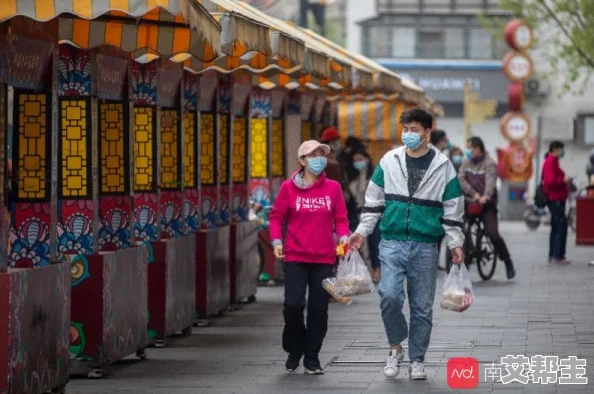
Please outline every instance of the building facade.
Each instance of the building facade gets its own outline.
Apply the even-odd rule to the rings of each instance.
[[[470,81],[472,90],[485,100],[498,101],[497,117],[471,127],[473,134],[483,138],[491,155],[496,159],[496,148],[508,145],[499,131],[499,119],[508,109],[508,81],[503,74],[501,60],[508,49],[504,42],[495,38],[480,23],[480,17],[510,19],[509,15],[499,9],[497,0],[347,0],[347,48],[370,57],[425,89],[429,95],[444,106],[446,116],[438,122],[438,127],[446,130],[453,145],[464,145],[463,90],[465,81]],[[550,60],[542,49],[534,48],[531,52],[537,74],[526,86],[526,111],[532,118],[533,129],[539,140],[534,169],[539,168],[550,141],[558,139],[565,143],[568,158],[561,163],[568,174],[576,177],[578,186],[586,181],[585,169],[590,151],[594,146],[594,85],[588,87],[583,96],[560,95],[562,82],[557,78],[545,78],[541,75],[548,71]],[[526,193],[530,196],[541,171],[535,171]],[[555,27],[535,26],[536,35]]]

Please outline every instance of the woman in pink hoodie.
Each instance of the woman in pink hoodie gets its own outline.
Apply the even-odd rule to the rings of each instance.
[[[329,295],[322,287],[323,279],[333,276],[333,269],[336,258],[336,244],[334,234],[336,232],[341,243],[346,243],[349,232],[347,212],[340,183],[326,178],[324,171],[327,163],[326,155],[330,152],[330,146],[311,140],[303,143],[298,150],[298,160],[301,168],[292,175],[291,179],[284,182],[280,189],[270,216],[270,233],[273,243],[275,256],[279,259],[284,259],[285,287],[283,347],[289,354],[286,366],[288,372],[296,372],[302,356],[306,374],[324,374],[318,357],[327,329]],[[305,292],[309,285],[307,309],[307,327],[304,323]],[[286,224],[286,230],[283,243],[283,229]]]

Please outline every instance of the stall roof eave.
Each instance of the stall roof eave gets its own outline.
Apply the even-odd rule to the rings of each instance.
[[[134,53],[140,49],[148,49],[166,58],[185,51],[197,58],[210,61],[218,56],[217,50],[220,45],[220,27],[214,18],[195,0],[154,0],[153,4],[140,0],[122,0],[117,3],[117,7],[111,8],[112,2],[101,0],[90,0],[86,2],[67,0],[2,0],[4,4],[0,9],[0,22],[28,19],[41,24],[57,19],[59,27],[58,37],[53,37],[60,41],[66,40],[84,48],[91,48],[103,45],[112,45],[126,52]],[[112,34],[105,34],[109,22]]]

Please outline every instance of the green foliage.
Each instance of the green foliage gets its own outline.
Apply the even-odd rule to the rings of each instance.
[[[583,94],[589,82],[594,75],[594,0],[500,0],[500,7],[514,16],[528,20],[534,27],[537,38],[535,47],[543,52],[544,58],[549,61],[551,67],[547,70],[537,70],[537,72],[545,72],[551,78],[563,80],[563,93]],[[480,19],[484,27],[496,37],[502,40],[505,22],[482,15]]]
[[[339,45],[344,46],[345,44],[344,34],[344,30],[342,26],[338,22],[331,20],[326,19],[326,33],[325,37]],[[314,31],[319,34],[321,34],[321,30],[312,14],[308,14],[308,28]]]

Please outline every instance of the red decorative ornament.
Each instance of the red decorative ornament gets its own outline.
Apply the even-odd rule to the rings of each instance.
[[[500,131],[505,138],[512,143],[520,143],[525,140],[531,133],[531,128],[532,126],[530,117],[524,113],[520,112],[508,112],[502,117],[500,124]]]
[[[522,111],[524,107],[525,98],[524,89],[524,85],[520,83],[513,82],[509,84],[508,91],[508,103],[510,111]]]
[[[516,19],[509,22],[506,26],[504,32],[504,36],[507,43],[510,47],[516,50],[521,52],[525,51],[531,47],[533,43],[534,39],[534,33],[532,28],[528,22],[520,19]]]
[[[533,61],[529,55],[518,51],[509,51],[504,57],[502,61],[503,71],[508,80],[512,82],[522,83],[529,79],[533,74],[534,70]]]

